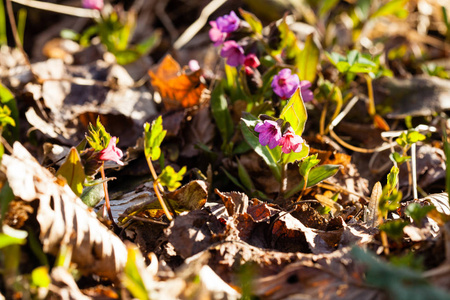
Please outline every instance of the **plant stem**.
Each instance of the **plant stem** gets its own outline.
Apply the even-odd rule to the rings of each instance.
[[[152,176],[153,178],[153,186],[155,193],[155,194],[159,201],[161,206],[169,221],[170,221],[174,220],[168,209],[161,195],[160,190],[164,191],[161,185],[158,181],[158,177],[154,168],[151,160],[149,156],[147,156],[146,159],[148,165]]]
[[[413,191],[413,195],[414,199],[418,199],[417,182],[416,162],[416,143],[413,143],[411,146],[411,157],[412,177]]]
[[[281,172],[280,189],[280,195],[282,195],[284,197],[285,192],[286,194],[287,184],[287,164],[282,164],[281,167]]]
[[[373,88],[372,83],[372,79],[369,75],[365,75],[365,77],[367,85],[369,102],[368,105],[368,112],[371,117],[375,116],[376,112],[374,98]]]
[[[110,202],[108,190],[107,185],[106,178],[104,170],[104,162],[102,162],[102,166],[100,168],[100,172],[102,177],[103,183],[104,192],[105,198],[105,204],[103,212],[103,217],[105,217],[105,207],[111,221],[115,224],[112,214],[110,206]]]

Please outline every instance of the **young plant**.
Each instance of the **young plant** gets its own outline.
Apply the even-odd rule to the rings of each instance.
[[[162,171],[160,175],[158,176],[151,162],[160,159],[161,154],[161,150],[160,146],[166,134],[166,130],[163,130],[162,117],[160,116],[150,124],[146,122],[144,125],[144,151],[147,163],[149,167],[153,180],[153,188],[161,206],[167,218],[171,221],[173,218],[166,205],[163,196],[164,190],[163,186],[167,187],[170,192],[181,186],[180,180],[181,181],[186,171],[186,167],[183,167],[178,173],[170,166],[166,166]]]

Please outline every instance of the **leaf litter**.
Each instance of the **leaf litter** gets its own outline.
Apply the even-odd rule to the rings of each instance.
[[[44,255],[56,258],[65,256],[89,284],[72,276],[67,267],[53,266],[49,274],[51,283],[47,290],[61,298],[82,299],[107,294],[112,298],[166,299],[313,299],[415,299],[424,295],[439,299],[449,299],[437,286],[448,292],[450,236],[448,194],[434,192],[445,189],[446,167],[444,146],[435,130],[427,136],[428,142],[418,142],[415,166],[419,189],[425,197],[412,199],[405,189],[411,189],[410,164],[400,163],[399,189],[404,191],[403,203],[387,216],[380,216],[380,202],[392,200],[382,187],[390,185],[386,176],[391,165],[387,151],[374,154],[358,153],[340,142],[315,133],[321,121],[331,121],[332,109],[340,103],[311,102],[306,105],[309,116],[304,136],[312,154],[319,154],[319,166],[339,165],[336,174],[310,187],[297,184],[306,179],[299,172],[299,162],[286,164],[287,190],[298,189],[294,196],[279,202],[282,183],[276,180],[262,158],[250,149],[250,145],[239,134],[219,137],[218,132],[227,132],[214,110],[210,111],[210,92],[222,75],[228,102],[223,109],[228,110],[229,121],[237,128],[244,111],[266,112],[262,107],[251,107],[249,97],[264,97],[264,93],[252,94],[254,87],[248,82],[238,89],[244,75],[225,69],[216,69],[219,76],[206,69],[208,57],[204,57],[205,68],[182,67],[172,56],[159,54],[160,63],[152,66],[141,60],[131,66],[122,66],[101,57],[86,64],[75,65],[60,59],[50,59],[32,64],[33,71],[44,81],[35,82],[17,52],[12,50],[6,55],[14,60],[0,60],[2,78],[17,98],[27,131],[36,133],[34,143],[24,143],[41,164],[18,142],[14,143],[12,151],[3,155],[0,170],[4,194],[10,186],[13,199],[2,224],[36,233]],[[118,178],[108,182],[115,192],[111,194],[112,221],[103,219],[77,197],[63,179],[40,165],[59,168],[70,148],[81,143],[89,123],[95,123],[97,116],[112,135],[120,138],[119,147],[127,148],[124,168],[106,168],[107,176]],[[381,113],[394,128],[403,130],[396,120],[415,118],[406,122],[427,122],[438,128],[439,115],[448,111],[448,82],[434,76],[414,76],[410,78],[383,78],[374,81],[376,105],[387,109]],[[180,189],[163,194],[174,218],[170,223],[161,207],[148,171],[141,170],[145,148],[141,138],[143,124],[162,114],[164,127],[168,132],[161,158],[154,162],[158,174],[169,164],[179,170],[186,164],[190,168]],[[355,118],[351,115],[336,127],[336,132],[348,143],[367,149],[381,147],[383,142],[381,131],[359,112],[366,109],[361,105],[354,108]],[[402,45],[393,45],[387,57],[394,71],[401,73],[406,62],[399,63]],[[386,229],[380,225],[392,225],[398,220],[409,223],[400,228],[400,238],[389,235],[387,246],[383,239]],[[361,99],[366,99],[357,84],[363,85],[361,78],[346,83]],[[257,16],[240,11],[253,30],[259,30]],[[300,52],[296,38],[282,32],[296,43],[285,42],[290,54]],[[352,31],[348,25],[330,22],[330,30]],[[437,209],[414,214],[411,204],[418,204],[417,211],[432,205]],[[422,44],[415,38],[407,42],[425,47],[436,40],[426,39]],[[305,48],[320,51],[304,33]],[[327,81],[332,71],[325,62],[321,69]],[[148,71],[150,84],[137,84]],[[315,82],[315,95],[322,93],[322,86]],[[373,28],[373,42],[377,43],[379,30]],[[259,71],[254,68],[252,81],[257,83]],[[210,42],[204,31],[197,40]],[[417,269],[413,269],[415,260],[425,262]],[[275,111],[282,109],[273,95]],[[96,198],[102,199],[105,193],[99,189]],[[314,81],[316,74],[309,73],[303,74]],[[400,146],[393,145],[390,152],[400,151]],[[61,249],[61,245],[70,248],[69,255]],[[38,145],[49,142],[44,152]],[[259,17],[266,21],[267,15],[260,12]],[[245,35],[247,28],[233,36]]]

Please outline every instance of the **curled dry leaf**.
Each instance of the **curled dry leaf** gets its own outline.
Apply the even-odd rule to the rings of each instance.
[[[223,202],[226,208],[227,212],[229,216],[232,216],[236,214],[241,214],[247,211],[248,205],[248,200],[249,202],[248,196],[242,193],[238,192],[220,192],[219,190],[215,189],[215,193],[219,195]]]
[[[184,70],[181,69],[179,64],[173,59],[171,55],[167,55],[158,66],[155,70],[150,70],[149,74],[151,78],[151,84],[160,95],[166,110],[191,107],[199,104],[202,98],[202,94],[206,88],[206,87],[201,81],[202,70],[198,70],[187,75]]]
[[[115,280],[124,267],[126,262],[127,252],[125,246],[120,239],[99,222],[94,214],[71,190],[67,185],[61,187],[54,176],[40,165],[22,145],[16,141],[12,155],[4,155],[0,171],[4,173],[15,196],[26,202],[38,201],[37,220],[40,226],[40,239],[43,244],[43,251],[53,255],[57,255],[62,244],[73,246],[72,262],[76,263],[79,270],[85,273],[93,273]]]

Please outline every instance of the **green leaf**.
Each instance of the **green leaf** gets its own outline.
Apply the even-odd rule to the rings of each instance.
[[[302,148],[300,152],[295,152],[291,151],[291,152],[287,154],[285,153],[281,153],[281,159],[284,164],[293,163],[300,161],[306,157],[309,153],[309,147],[305,142],[302,143]],[[277,148],[279,147],[275,148],[273,149],[279,149]]]
[[[407,161],[408,161],[412,158],[409,156],[404,156],[397,152],[394,152],[389,155],[390,159],[400,165]]]
[[[300,90],[298,89],[291,98],[283,109],[280,115],[280,118],[287,122],[289,122],[295,134],[300,136],[302,135],[307,118],[307,112],[303,101],[301,97]]]
[[[339,165],[321,165],[310,170],[306,187],[307,188],[314,186],[322,181],[335,175],[341,166]],[[300,182],[300,183],[290,190],[285,194],[285,197],[288,198],[301,191],[306,183],[304,177]]]
[[[155,30],[149,37],[140,43],[135,47],[136,51],[142,56],[147,54],[151,52],[153,49],[159,45],[161,41],[162,31],[160,30]]]
[[[14,198],[15,197],[11,188],[8,182],[9,181],[5,181],[2,186],[0,192],[0,198],[1,216],[1,220],[4,220],[5,215],[8,210],[9,204]],[[2,145],[1,142],[0,145]]]
[[[62,29],[60,33],[61,38],[66,39],[72,40],[75,41],[79,41],[79,40],[81,36],[79,33],[71,29],[69,29],[65,28],[67,29]]]
[[[2,225],[2,232],[0,232],[0,249],[11,245],[23,245],[26,243],[26,239],[28,235],[26,231],[15,229],[6,225]]]
[[[243,191],[247,193],[250,193],[250,190],[249,190],[241,184],[237,178],[230,174],[227,170],[222,167],[223,168],[221,168],[224,173],[229,180],[235,185]]]
[[[49,270],[47,266],[42,266],[35,268],[31,273],[31,284],[36,287],[40,287],[45,288],[49,287],[50,283],[51,283],[51,279],[49,275]]]
[[[183,177],[186,172],[186,166],[185,166],[178,172],[175,171],[172,166],[166,166],[158,177],[159,182],[163,185],[167,187],[169,191],[173,191],[177,189],[177,188],[181,186],[181,182],[180,181],[184,178]]]
[[[335,7],[339,2],[339,0],[322,0],[321,3],[319,11],[319,17],[321,18]]]
[[[319,48],[314,41],[313,36],[313,32],[307,36],[305,42],[304,47],[298,56],[296,65],[299,71],[299,76],[301,80],[307,80],[311,82],[311,84],[315,80],[317,72],[317,66],[319,62],[320,51]]]
[[[370,16],[370,20],[381,16],[394,15],[400,18],[406,18],[408,14],[408,12],[404,7],[408,1],[409,0],[391,0],[382,6]]]
[[[223,141],[224,145],[228,143],[234,131],[233,123],[230,112],[228,108],[228,103],[225,97],[224,92],[224,87],[225,81],[221,81],[214,89],[211,94],[211,109],[215,122],[220,133]]]
[[[104,200],[104,188],[102,182],[104,181],[100,179],[101,180],[92,181],[88,183],[89,184],[84,187],[82,194],[80,196],[81,200],[88,206],[91,207],[95,207],[103,198]]]
[[[163,129],[162,120],[162,116],[160,116],[152,122],[151,127],[148,122],[144,124],[144,152],[146,157],[152,160],[158,160],[161,154],[160,146],[165,136],[167,131]]]
[[[280,51],[284,48],[285,55],[288,60],[296,61],[301,52],[300,48],[298,47],[296,35],[291,31],[287,23],[285,18],[284,17],[278,28],[280,32],[281,42],[281,46],[279,51]]]
[[[244,19],[250,26],[252,30],[256,33],[261,34],[262,32],[263,27],[261,22],[255,15],[240,8],[239,11],[241,15]]]
[[[310,170],[317,165],[320,161],[320,159],[317,159],[318,154],[314,154],[307,157],[303,160],[299,166],[299,171],[301,176],[305,177],[309,174]]]
[[[416,224],[419,225],[421,224],[423,218],[431,211],[435,209],[436,208],[432,205],[421,206],[419,203],[412,203],[408,205],[406,209],[405,214],[413,219]]]
[[[386,188],[387,186],[387,191],[389,194],[395,189],[398,182],[399,167],[393,166],[390,171],[390,172],[387,176],[387,183]]]
[[[66,179],[67,183],[74,193],[78,196],[82,195],[83,187],[83,183],[85,179],[84,167],[81,162],[80,157],[75,147],[72,147],[65,161],[61,166],[56,174],[56,177],[60,175]]]
[[[19,120],[19,112],[17,106],[16,100],[14,96],[4,85],[0,83],[0,100],[1,104],[5,105],[9,110],[9,117],[13,119],[13,122],[9,121],[7,122],[13,127],[9,127],[8,130],[3,133],[3,135],[8,142],[12,144],[15,141],[19,139],[20,130],[19,125],[20,121]]]
[[[245,116],[241,118],[241,131],[244,137],[247,142],[253,149],[265,162],[268,165],[277,181],[280,181],[281,176],[281,172],[280,168],[277,163],[280,155],[276,156],[274,152],[269,150],[268,146],[262,146],[259,141],[258,137],[254,133],[254,128],[257,123],[260,122],[259,120],[247,113]]]
[[[144,260],[139,250],[134,246],[129,245],[127,248],[128,253],[127,256],[127,260],[121,280],[123,285],[128,289],[135,299],[149,300],[150,298],[145,284],[145,280],[143,279],[143,275],[146,274]]]
[[[409,226],[409,222],[399,219],[397,220],[392,220],[384,223],[379,226],[379,230],[386,232],[387,235],[391,238],[396,240],[400,240],[403,236],[404,234],[403,230],[408,224]]]
[[[245,168],[241,163],[239,159],[237,159],[238,167],[238,175],[240,180],[244,185],[248,191],[253,191],[255,188],[252,180],[250,176]]]
[[[86,136],[86,138],[91,147],[96,151],[100,151],[104,149],[108,146],[111,136],[105,129],[100,120],[99,116],[96,121],[96,125],[94,125],[90,123],[88,127],[88,133]]]
[[[416,142],[425,140],[426,138],[426,136],[414,130],[409,130],[406,137],[407,143],[410,144],[416,143]]]
[[[348,52],[347,57],[347,61],[351,67],[352,66],[354,65],[354,64],[357,60],[359,56],[359,51],[357,50],[352,50]]]

